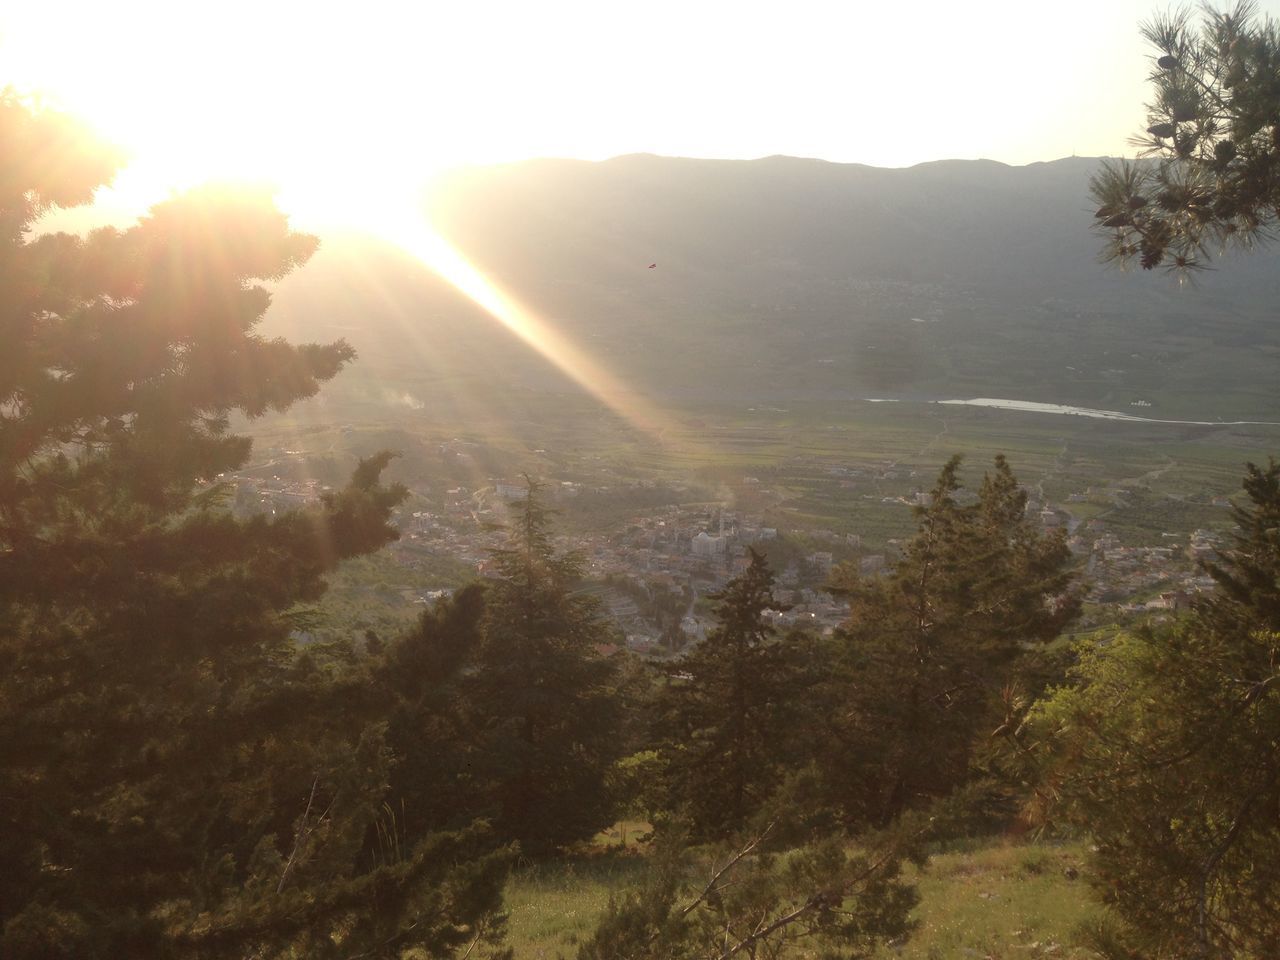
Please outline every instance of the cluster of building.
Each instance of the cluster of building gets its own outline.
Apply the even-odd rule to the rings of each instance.
[[[600,593],[630,647],[644,652],[672,647],[673,622],[684,642],[703,637],[711,624],[705,599],[747,568],[750,562],[748,548],[779,539],[779,531],[760,516],[734,512],[718,505],[666,506],[650,510],[613,529],[562,537],[562,546],[582,555],[589,580],[610,585]],[[1126,614],[1182,610],[1196,593],[1213,586],[1198,562],[1211,558],[1221,539],[1213,531],[1197,530],[1183,542],[1154,546],[1127,546],[1096,521],[1077,525],[1067,511],[1031,500],[1027,511],[1045,528],[1070,530],[1069,545],[1081,559],[1091,603]],[[388,548],[390,557],[407,568],[428,567],[442,556],[470,567],[482,576],[492,571],[494,550],[506,542],[502,523],[514,505],[528,494],[526,482],[501,478],[474,488],[458,486],[431,497],[419,496],[395,518],[402,537]],[[892,562],[893,542],[880,554],[864,550],[859,536],[807,529],[801,539],[821,549],[785,552],[794,559],[776,570],[776,594],[786,608],[770,612],[771,622],[781,630],[800,625],[823,633],[835,629],[847,616],[848,608],[821,588],[838,563],[848,563],[864,576],[880,573]],[[272,514],[316,503],[327,488],[314,481],[274,478],[234,477],[237,511]],[[551,500],[570,500],[587,488],[565,481],[544,491]],[[427,602],[439,586],[424,578],[418,602]]]
[[[1184,610],[1195,595],[1212,589],[1214,582],[1202,569],[1201,562],[1210,559],[1221,544],[1221,535],[1207,530],[1195,530],[1185,545],[1175,543],[1167,546],[1124,546],[1114,535],[1104,534],[1094,539],[1090,545],[1084,570],[1090,589],[1088,599],[1095,603],[1113,606],[1123,613],[1132,614]]]
[[[263,514],[270,516],[296,510],[319,502],[322,494],[330,489],[315,480],[290,480],[275,476],[267,480],[248,477],[234,477],[235,493],[234,508],[239,515]]]

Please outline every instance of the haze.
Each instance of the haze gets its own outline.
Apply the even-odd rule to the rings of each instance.
[[[1073,155],[1118,155],[1139,123],[1148,61],[1136,25],[1155,10],[1149,0],[1090,0],[1068,5],[1015,2],[890,4],[830,3],[557,3],[275,4],[44,3],[0,13],[0,46],[9,82],[85,115],[130,149],[136,160],[118,180],[113,202],[140,209],[170,190],[214,177],[266,179],[281,188],[281,203],[303,227],[376,219],[369,211],[410,195],[425,174],[447,167],[549,156],[594,159],[635,152],[736,159],[781,154],[903,167],[941,158],[990,158],[1015,165]]]

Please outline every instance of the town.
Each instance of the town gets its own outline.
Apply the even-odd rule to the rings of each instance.
[[[556,546],[582,557],[585,580],[582,589],[598,597],[616,629],[617,647],[648,656],[671,656],[704,636],[713,623],[711,597],[749,564],[749,547],[766,553],[775,571],[780,609],[769,613],[772,624],[782,632],[797,627],[828,635],[849,617],[849,606],[826,589],[836,568],[865,577],[885,572],[899,555],[902,537],[877,539],[817,526],[780,526],[786,514],[768,507],[772,492],[755,476],[743,476],[737,486],[754,510],[742,509],[741,502],[703,501],[665,503],[638,510],[610,524],[561,532]],[[1045,531],[1063,530],[1088,593],[1078,629],[1170,616],[1187,609],[1193,598],[1213,585],[1200,563],[1212,560],[1223,536],[1216,528],[1161,532],[1158,543],[1136,544],[1119,538],[1103,517],[1081,518],[1082,506],[1102,500],[1123,506],[1126,490],[1089,488],[1052,503],[1041,499],[1039,490],[1027,488],[1027,512]],[[512,506],[529,494],[529,482],[517,477],[489,477],[471,485],[410,484],[411,496],[393,518],[401,538],[383,551],[398,574],[396,589],[375,594],[378,604],[392,604],[405,617],[491,569],[494,550],[502,547]],[[242,514],[284,512],[317,502],[328,487],[318,481],[236,474],[218,478],[235,487],[235,510]],[[611,480],[609,485],[555,479],[539,481],[538,494],[558,513],[572,519],[577,500],[644,491],[652,482]],[[927,505],[930,495],[918,487],[894,497],[862,492],[864,470],[833,468],[834,486],[853,499],[874,500],[881,510],[892,511],[909,531],[911,508]],[[366,624],[334,615],[323,619],[314,636],[359,635]],[[373,594],[374,586],[358,581],[336,583],[333,593]],[[918,472],[886,470],[870,479],[917,483]],[[277,451],[273,454],[303,460],[299,451]],[[1219,496],[1212,506],[1228,508],[1231,501]],[[692,493],[676,486],[672,496]]]

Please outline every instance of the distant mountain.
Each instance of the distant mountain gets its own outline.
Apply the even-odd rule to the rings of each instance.
[[[1274,252],[1230,253],[1191,288],[1161,274],[1121,274],[1098,265],[1087,182],[1101,161],[1082,157],[1015,168],[990,161],[946,161],[893,170],[778,156],[754,161],[709,161],[633,155],[602,162],[546,160],[475,169],[454,176],[430,210],[441,231],[489,276],[637,388],[672,403],[803,398],[839,403],[865,396],[989,396],[1116,407],[1147,400],[1151,416],[1202,414],[1279,420],[1280,318],[1276,314],[1280,262]],[[458,294],[395,250],[370,241],[334,240],[278,290],[271,322],[294,337],[344,335],[362,351],[364,377],[423,390],[461,378],[539,389],[560,383],[547,366]]]

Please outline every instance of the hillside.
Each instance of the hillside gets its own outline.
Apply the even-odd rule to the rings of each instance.
[[[638,155],[601,162],[547,160],[476,169],[454,176],[431,207],[438,228],[491,277],[639,390],[672,405],[817,400],[836,406],[870,396],[925,398],[991,396],[1127,410],[1140,400],[1144,416],[1280,420],[1280,403],[1271,389],[1280,341],[1273,308],[1280,276],[1275,253],[1227,256],[1192,285],[1180,286],[1166,275],[1122,275],[1098,265],[1086,183],[1100,161],[1079,157],[1015,168],[988,161],[947,161],[894,170],[783,157],[749,161],[687,160]],[[368,239],[330,238],[311,264],[280,285],[271,322],[289,336],[347,336],[362,352],[359,376],[428,404],[441,389],[478,378],[536,390],[563,384],[541,361],[452,289],[394,248]]]

